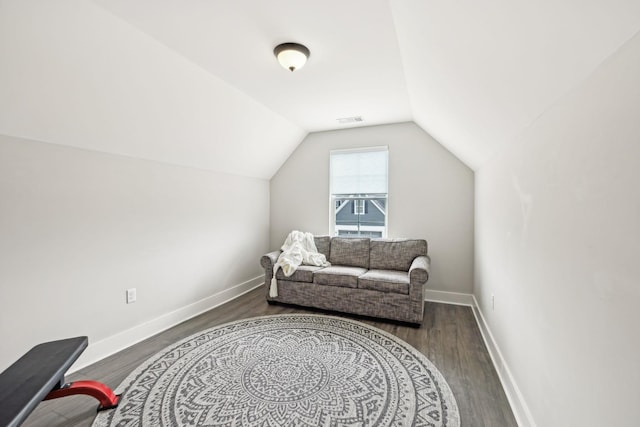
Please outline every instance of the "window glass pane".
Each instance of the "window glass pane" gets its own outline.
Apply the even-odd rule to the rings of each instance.
[[[375,197],[373,198],[350,199],[346,198],[336,198],[336,208],[334,220],[334,235],[345,236],[386,237],[386,197]],[[351,206],[346,209],[345,206]]]

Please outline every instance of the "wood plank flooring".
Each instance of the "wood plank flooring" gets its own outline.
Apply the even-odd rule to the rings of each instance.
[[[357,319],[395,335],[412,345],[428,357],[445,377],[455,396],[459,407],[462,426],[485,427],[502,427],[517,426],[516,422],[486,348],[470,307],[427,302],[425,308],[425,320],[420,328],[369,319]],[[183,323],[83,369],[68,377],[68,381],[87,379],[101,381],[114,389],[136,367],[149,357],[172,343],[204,329],[228,322],[245,318],[271,314],[310,312],[301,308],[267,304],[264,298],[264,289],[260,287],[234,300]],[[82,396],[74,396],[41,403],[23,425],[27,427],[91,426],[96,413],[97,402],[93,398]]]

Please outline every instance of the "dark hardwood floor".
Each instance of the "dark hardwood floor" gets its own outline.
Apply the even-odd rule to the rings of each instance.
[[[470,307],[427,302],[425,308],[425,320],[420,328],[369,319],[357,319],[397,336],[412,345],[428,357],[446,378],[456,398],[459,407],[462,426],[480,427],[485,426],[507,427],[517,425],[484,343]],[[103,382],[114,389],[132,370],[149,357],[170,344],[201,330],[238,319],[271,314],[306,312],[304,309],[267,304],[264,298],[264,289],[260,287],[234,300],[183,323],[70,375],[67,380],[91,379]],[[74,396],[41,403],[24,424],[24,426],[90,426],[96,414],[97,403],[92,397]]]

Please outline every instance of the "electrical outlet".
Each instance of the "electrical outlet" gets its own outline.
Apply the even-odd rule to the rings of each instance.
[[[492,311],[495,310],[495,297],[493,293],[491,296],[492,307]]]
[[[126,303],[129,304],[133,303],[135,302],[137,297],[136,288],[131,288],[126,290]]]

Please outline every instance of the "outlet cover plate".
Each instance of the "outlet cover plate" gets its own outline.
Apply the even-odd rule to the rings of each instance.
[[[136,288],[131,288],[126,290],[126,303],[129,304],[133,303],[136,301],[137,295]]]

